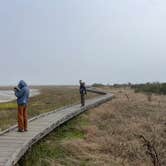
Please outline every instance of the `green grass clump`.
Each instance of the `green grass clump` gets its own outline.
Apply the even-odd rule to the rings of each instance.
[[[0,110],[12,110],[17,108],[17,104],[12,102],[10,103],[0,103]]]
[[[9,102],[11,103],[0,103],[0,131],[4,130],[4,129],[8,128],[12,125],[16,124],[17,122],[17,104],[13,102]]]
[[[84,137],[84,133],[80,128],[80,124],[81,124],[80,122],[84,120],[80,119],[78,120],[78,117],[77,119],[73,119],[70,123],[70,121],[66,124],[68,125],[64,125],[59,128],[56,129],[56,138],[60,140],[65,139],[65,140],[76,139],[82,138]],[[79,126],[78,128],[74,127],[77,125],[78,121],[79,121]],[[84,124],[84,122],[81,123]]]
[[[68,151],[66,151],[63,145],[64,140],[65,141],[79,139],[84,139],[84,135],[83,126],[88,123],[88,121],[80,116],[76,118],[75,118],[59,127],[54,131],[47,136],[41,141],[38,144],[34,145],[32,149],[28,151],[28,152],[25,157],[22,158],[22,160],[20,160],[18,164],[20,165],[29,166],[33,165],[38,166],[49,166],[55,162],[57,160],[64,160],[64,163],[62,164],[66,165],[70,164],[68,163],[65,164],[65,158],[69,156],[70,155]]]

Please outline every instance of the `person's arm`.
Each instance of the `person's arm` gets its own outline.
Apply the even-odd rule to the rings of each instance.
[[[25,91],[24,87],[23,89],[19,90],[20,91],[15,91],[15,96],[18,97],[22,97]]]

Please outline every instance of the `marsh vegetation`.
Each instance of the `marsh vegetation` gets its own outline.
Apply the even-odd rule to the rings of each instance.
[[[154,157],[155,151],[149,151],[147,144],[143,138],[144,137],[155,150],[159,161],[159,165],[166,165],[166,112],[165,110],[166,106],[166,96],[152,94],[151,101],[149,101],[146,94],[142,93],[136,93],[129,88],[118,88],[102,87],[106,90],[112,91],[116,97],[111,101],[87,112],[81,115],[60,127],[50,134],[37,144],[33,146],[20,162],[20,165],[29,166],[33,165],[38,166],[71,166],[75,165],[84,166],[99,166],[103,165],[108,166],[112,165],[115,166],[119,166],[123,165],[128,166],[132,165],[133,166],[153,166],[156,159]]]

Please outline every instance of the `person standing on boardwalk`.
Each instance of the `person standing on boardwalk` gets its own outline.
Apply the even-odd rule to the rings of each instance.
[[[85,106],[85,94],[87,94],[86,87],[85,88],[85,84],[86,83],[82,82],[82,80],[79,81],[80,85],[80,92],[81,102],[81,106]]]
[[[21,80],[18,85],[19,86],[14,88],[15,94],[16,98],[17,96],[18,112],[18,132],[28,131],[27,130],[28,120],[27,109],[29,97],[29,88],[25,82],[26,81]]]

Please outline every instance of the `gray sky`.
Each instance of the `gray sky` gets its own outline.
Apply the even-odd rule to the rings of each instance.
[[[157,81],[166,81],[165,75],[166,67],[166,0],[46,0],[0,0],[0,85],[8,85],[17,83],[18,80],[23,79],[31,84],[77,84],[78,80],[82,79],[89,83],[97,82],[110,83],[138,82]]]

